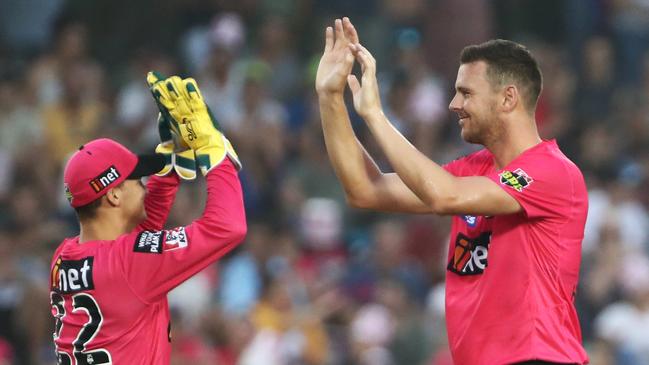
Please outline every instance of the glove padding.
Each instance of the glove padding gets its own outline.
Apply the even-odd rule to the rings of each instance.
[[[241,170],[241,164],[230,142],[222,133],[219,125],[206,104],[194,79],[190,78],[183,80],[177,76],[173,76],[165,80],[159,80],[151,85],[151,90],[161,110],[162,115],[169,115],[170,129],[182,137],[182,142],[176,144],[187,145],[195,152],[196,161],[204,176],[213,168],[221,163],[226,156],[230,158],[237,169]]]
[[[193,180],[196,176],[196,163],[194,153],[172,129],[172,125],[171,118],[168,114],[165,109],[154,95],[155,100],[160,112],[158,116],[158,130],[161,143],[156,147],[155,152],[164,156],[165,160],[165,167],[155,175],[164,176],[170,174],[173,169],[180,178],[187,180]],[[150,72],[147,76],[147,83],[151,86],[160,80],[165,78],[158,73]]]

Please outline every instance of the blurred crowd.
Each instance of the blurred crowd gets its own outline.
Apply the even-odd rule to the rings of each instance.
[[[138,152],[151,151],[157,143],[156,109],[144,80],[148,70],[194,77],[245,165],[241,175],[249,224],[248,237],[239,248],[168,295],[172,313],[172,364],[276,365],[451,365],[444,327],[444,280],[450,219],[442,217],[371,213],[348,208],[325,151],[313,83],[326,27],[336,16],[351,16],[366,46],[377,58],[384,108],[399,130],[434,161],[446,162],[477,149],[461,141],[455,116],[448,112],[461,48],[498,36],[525,43],[539,59],[545,79],[536,117],[543,138],[556,138],[563,151],[581,167],[589,188],[590,208],[583,247],[582,274],[576,298],[585,344],[594,365],[649,365],[649,196],[645,189],[649,187],[649,2],[642,0],[501,0],[489,2],[478,0],[345,0],[137,1],[20,0],[0,2],[0,364],[54,364],[48,281],[49,259],[62,238],[78,233],[75,215],[64,198],[61,173],[67,157],[84,142],[101,136],[114,138]],[[186,224],[200,215],[205,197],[203,180],[182,183],[167,227]],[[353,114],[354,129],[385,172],[391,170],[360,119]]]

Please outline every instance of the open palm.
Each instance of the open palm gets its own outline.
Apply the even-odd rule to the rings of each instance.
[[[355,58],[361,66],[362,74],[360,83],[355,75],[352,74],[348,75],[347,80],[351,91],[352,91],[354,107],[357,113],[365,119],[375,114],[382,113],[379,90],[376,75],[376,61],[369,51],[365,47],[360,44],[355,44],[350,47]]]
[[[354,61],[354,57],[349,47],[350,44],[357,43],[359,39],[354,39],[355,31],[352,33],[343,31],[343,27],[354,29],[347,17],[342,20],[336,18],[334,28],[327,26],[325,37],[325,48],[318,67],[316,78],[316,89],[318,93],[342,93],[347,83],[347,77],[351,72]]]

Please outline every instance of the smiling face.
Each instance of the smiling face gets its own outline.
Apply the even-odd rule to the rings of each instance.
[[[462,138],[467,142],[485,145],[502,134],[504,126],[498,117],[498,101],[500,93],[489,81],[487,73],[488,64],[482,61],[461,64],[459,68],[455,88],[456,92],[448,108],[458,115]]]

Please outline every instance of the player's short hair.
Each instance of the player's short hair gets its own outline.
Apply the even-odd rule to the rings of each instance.
[[[97,213],[98,208],[100,207],[103,199],[103,196],[102,196],[87,204],[79,207],[74,208],[77,215],[79,221],[84,221],[95,218]]]
[[[478,45],[471,45],[466,47],[462,50],[460,58],[461,64],[483,61],[487,64],[487,76],[493,87],[501,87],[508,83],[512,83],[516,84],[521,92],[523,101],[526,108],[530,113],[534,111],[541,91],[543,81],[541,71],[537,61],[525,46],[509,40],[496,39],[488,41]]]
[[[98,210],[101,205],[105,195],[103,195],[89,203],[79,207],[74,207],[77,217],[79,221],[84,221],[95,218]],[[122,182],[117,185],[117,187],[123,186],[124,182]]]

